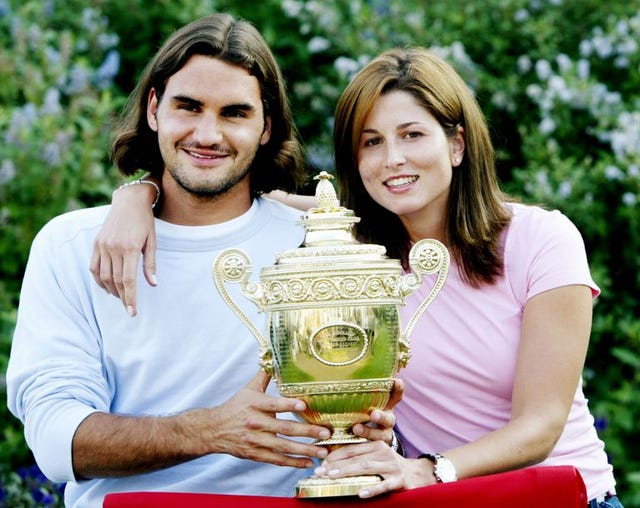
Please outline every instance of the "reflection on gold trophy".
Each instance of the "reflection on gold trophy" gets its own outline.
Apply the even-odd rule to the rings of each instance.
[[[316,177],[319,181],[316,191],[318,206],[304,214],[301,221],[307,232],[302,247],[278,253],[275,264],[262,269],[259,283],[250,282],[251,264],[247,255],[239,249],[229,249],[221,253],[214,262],[213,275],[217,289],[230,307],[247,326],[260,343],[262,368],[273,376],[281,396],[303,399],[308,408],[298,416],[309,423],[327,426],[332,432],[331,438],[315,444],[333,446],[366,441],[350,432],[353,425],[368,422],[370,410],[386,406],[398,370],[405,366],[410,358],[409,337],[415,324],[445,283],[449,265],[449,252],[439,241],[428,239],[415,243],[409,254],[411,273],[404,273],[399,260],[386,258],[384,246],[358,243],[352,232],[353,225],[360,220],[352,211],[340,206],[328,173],[322,172]],[[359,476],[345,479],[310,478],[300,481],[296,488],[296,497],[315,497],[356,495],[361,488],[380,481],[379,476]],[[416,290],[425,274],[437,274],[430,293],[411,318],[404,332],[399,325],[399,308],[406,296]],[[243,295],[268,314],[268,339],[249,320],[227,291],[226,284],[240,283]]]

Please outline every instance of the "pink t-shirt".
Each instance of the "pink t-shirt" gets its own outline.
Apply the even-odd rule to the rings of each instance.
[[[505,273],[495,284],[477,289],[463,283],[455,265],[451,266],[445,286],[418,322],[410,338],[412,356],[407,367],[398,375],[405,381],[405,396],[396,409],[397,421],[409,458],[428,452],[441,452],[467,443],[504,426],[510,420],[512,387],[520,336],[523,308],[528,299],[549,289],[572,284],[582,284],[590,287],[595,298],[600,291],[590,274],[583,240],[577,228],[562,213],[519,204],[510,204],[514,216],[503,237]],[[614,488],[615,481],[601,441],[597,435],[581,384],[577,389],[564,432],[544,465],[573,465],[579,469],[587,487],[589,499]],[[409,297],[401,312],[402,322],[406,324],[414,311],[429,292],[434,276],[429,276],[420,289]]]

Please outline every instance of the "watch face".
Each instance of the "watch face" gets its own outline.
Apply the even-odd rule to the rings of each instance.
[[[437,478],[443,483],[453,482],[457,480],[457,476],[455,468],[452,462],[446,458],[441,456],[437,458],[434,469],[434,472]]]
[[[434,468],[433,472],[437,482],[441,483],[445,483],[457,481],[457,473],[455,467],[451,461],[445,457],[439,454],[433,454],[429,453],[427,454],[421,454],[418,458],[425,458],[434,463]]]

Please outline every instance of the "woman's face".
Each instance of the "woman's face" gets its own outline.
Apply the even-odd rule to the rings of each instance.
[[[399,216],[414,241],[425,236],[442,237],[444,232],[444,221],[452,174],[452,167],[459,166],[464,150],[464,141],[462,127],[453,138],[447,138],[441,125],[410,93],[403,91],[392,91],[378,98],[366,119],[359,141],[357,157],[359,172],[367,192],[380,205]]]

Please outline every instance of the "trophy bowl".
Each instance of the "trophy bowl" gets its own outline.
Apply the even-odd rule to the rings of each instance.
[[[273,377],[280,395],[302,399],[306,404],[306,410],[296,415],[306,422],[325,426],[331,430],[330,438],[314,443],[331,447],[367,441],[351,432],[352,425],[369,422],[372,409],[384,409],[389,399],[397,373],[410,359],[409,336],[416,322],[444,285],[449,267],[449,251],[439,242],[430,238],[414,244],[409,256],[411,272],[405,273],[399,260],[386,258],[384,246],[358,243],[350,230],[359,220],[352,211],[339,206],[327,173],[321,172],[316,193],[319,206],[306,212],[301,221],[307,232],[301,248],[287,250],[276,255],[276,264],[262,268],[259,283],[250,282],[251,261],[241,249],[224,250],[214,261],[213,275],[216,286],[225,301],[256,337],[261,347],[260,366]],[[296,497],[318,497],[356,495],[362,487],[380,481],[379,476],[359,476],[345,479],[309,478],[300,481],[296,488]],[[425,274],[437,274],[430,293],[413,315],[403,332],[399,320],[399,309],[406,296],[418,288]],[[227,284],[240,284],[243,295],[267,314],[266,337],[247,317],[227,291]]]

